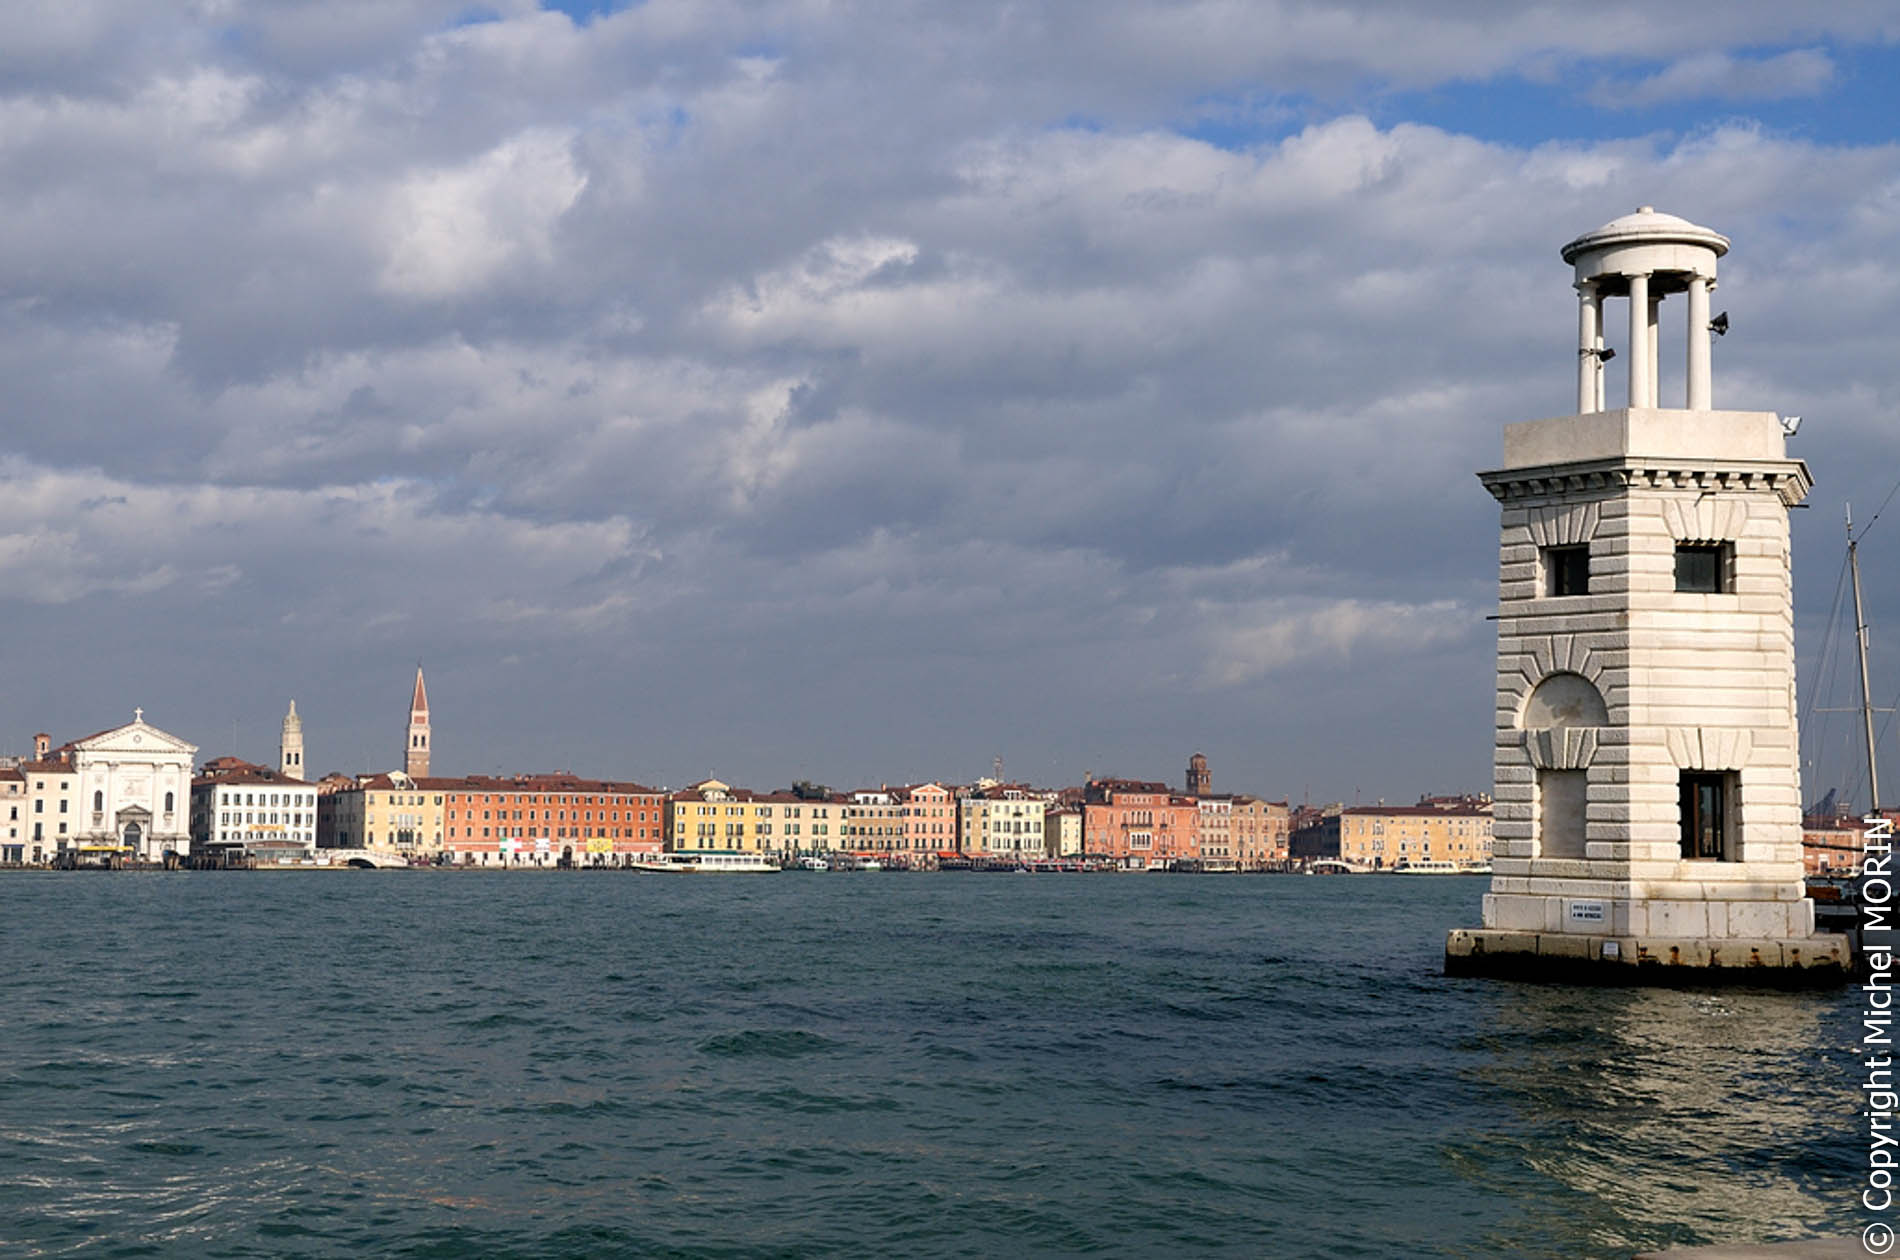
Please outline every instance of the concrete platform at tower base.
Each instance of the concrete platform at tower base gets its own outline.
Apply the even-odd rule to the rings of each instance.
[[[1444,974],[1565,983],[1694,987],[1725,985],[1811,989],[1843,986],[1851,977],[1852,958],[1848,937],[1825,933],[1802,939],[1717,939],[1618,937],[1568,933],[1538,933],[1489,929],[1458,929],[1448,933]]]

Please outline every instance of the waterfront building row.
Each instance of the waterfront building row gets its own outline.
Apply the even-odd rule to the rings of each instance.
[[[1490,863],[1493,849],[1493,807],[1489,796],[1426,797],[1412,806],[1335,806],[1314,811],[1299,819],[1289,841],[1291,858],[1298,863],[1333,859],[1363,869],[1378,870],[1447,863],[1462,866],[1481,866]]]
[[[142,710],[136,710],[133,722],[53,748],[48,734],[34,735],[34,755],[0,769],[0,803],[5,809],[4,831],[0,831],[0,863],[41,865],[75,863],[104,854],[129,855],[141,861],[158,862],[189,849],[188,811],[192,764],[197,748],[144,722]]]
[[[630,782],[581,779],[569,774],[431,777],[428,702],[418,670],[405,737],[405,770],[305,781],[302,721],[291,704],[276,769],[224,755],[192,774],[196,747],[145,723],[140,710],[131,723],[52,749],[50,736],[36,736],[34,756],[0,769],[0,864],[63,865],[135,862],[220,866],[311,860],[322,850],[371,850],[395,860],[467,866],[623,865],[665,850],[719,849],[779,858],[839,852],[905,866],[930,867],[949,861],[1014,863],[1052,859],[1092,859],[1134,869],[1194,866],[1210,869],[1267,869],[1288,861],[1289,812],[1285,803],[1212,792],[1204,758],[1196,755],[1183,793],[1159,783],[1112,779],[1060,790],[984,779],[968,786],[932,782],[838,792],[803,782],[783,791],[754,791],[711,778],[674,792]]]

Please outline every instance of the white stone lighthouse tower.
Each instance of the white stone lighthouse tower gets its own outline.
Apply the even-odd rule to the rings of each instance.
[[[1502,466],[1479,477],[1502,506],[1496,706],[1494,875],[1480,930],[1450,933],[1448,972],[1698,983],[1715,978],[1802,984],[1838,983],[1848,966],[1846,938],[1816,934],[1803,880],[1788,512],[1812,486],[1805,464],[1787,457],[1783,427],[1775,413],[1714,410],[1709,300],[1726,237],[1646,206],[1573,241],[1563,249],[1579,294],[1578,414],[1506,426]],[[1661,316],[1667,299],[1681,294],[1684,379],[1663,407]],[[1627,358],[1628,406],[1605,409],[1605,362]],[[1627,302],[1627,334],[1620,350],[1606,344],[1606,303]]]

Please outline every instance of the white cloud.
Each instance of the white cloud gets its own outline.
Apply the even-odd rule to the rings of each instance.
[[[1210,649],[1200,681],[1208,687],[1237,687],[1294,667],[1335,667],[1370,652],[1403,659],[1429,653],[1474,636],[1480,621],[1473,609],[1445,599],[1419,604],[1360,599],[1343,599],[1306,607],[1287,607],[1304,601],[1269,601],[1243,609],[1232,609],[1227,623],[1212,632]]]
[[[625,592],[604,596],[588,588],[595,574],[651,554],[635,525],[623,518],[548,523],[442,508],[426,486],[396,478],[368,484],[304,489],[156,485],[115,478],[87,469],[51,470],[13,457],[0,462],[0,589],[11,597],[59,605],[102,593],[143,597],[185,580],[204,601],[256,600],[258,583],[289,588],[288,602],[303,609],[309,632],[322,633],[357,610],[412,602],[405,594],[418,570],[459,595],[452,609],[437,609],[430,620],[440,630],[445,615],[478,622],[517,622],[529,606],[541,624],[575,629],[595,626]],[[291,558],[313,553],[322,560],[321,581],[308,581],[306,565]]]
[[[442,298],[478,290],[515,259],[546,263],[551,257],[554,226],[578,198],[588,182],[572,161],[569,135],[531,131],[511,138],[475,160],[455,168],[425,171],[408,176],[389,198],[382,223],[388,257],[382,276],[383,288],[399,296]]]
[[[1643,108],[1678,100],[1764,101],[1818,95],[1833,83],[1836,69],[1831,57],[1819,48],[1793,50],[1762,58],[1739,57],[1720,51],[1700,52],[1675,61],[1653,75],[1633,81],[1608,80],[1598,84],[1588,93],[1591,102],[1610,109]]]

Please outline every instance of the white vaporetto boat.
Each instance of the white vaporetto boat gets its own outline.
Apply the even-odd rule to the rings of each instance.
[[[633,870],[649,873],[777,873],[781,868],[762,854],[719,850],[688,850],[657,854],[631,863]]]
[[[1416,860],[1394,868],[1394,873],[1418,875],[1448,875],[1490,873],[1489,863],[1463,864],[1448,860]]]

